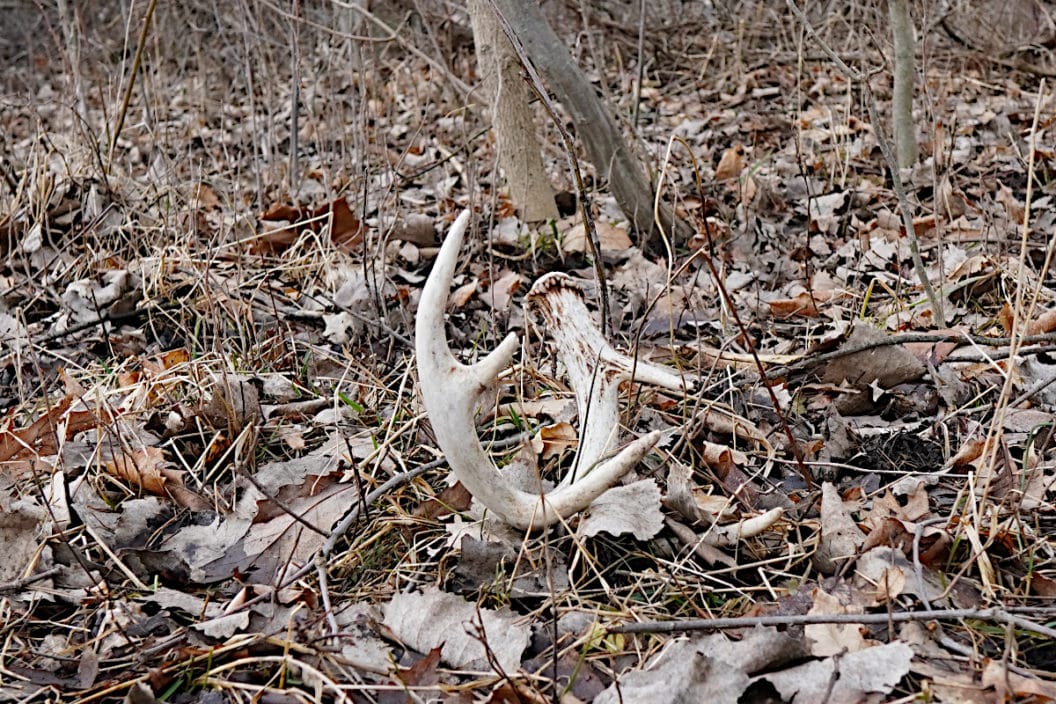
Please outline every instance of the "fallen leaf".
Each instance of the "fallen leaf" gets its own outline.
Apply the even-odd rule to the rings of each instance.
[[[167,480],[160,470],[160,466],[164,461],[162,449],[155,447],[147,447],[134,450],[130,453],[123,452],[104,464],[109,474],[124,480],[150,494],[161,496],[165,495],[165,485]]]
[[[646,479],[610,489],[591,503],[587,515],[580,524],[579,535],[590,537],[602,532],[617,536],[626,533],[631,533],[639,540],[647,540],[658,534],[663,526],[663,515],[661,509],[661,495],[660,490],[654,479]]]
[[[596,222],[595,227],[598,237],[599,244],[602,251],[624,251],[633,245],[626,231],[604,222]],[[563,235],[561,241],[561,249],[566,253],[591,253],[585,225],[581,223],[575,226]]]
[[[744,161],[745,149],[743,145],[738,144],[725,150],[714,173],[714,177],[716,181],[726,181],[735,179],[739,177],[744,168]]]
[[[507,673],[516,673],[519,667],[521,656],[528,644],[531,632],[529,625],[515,623],[520,618],[505,607],[497,611],[482,608],[457,596],[445,593],[434,587],[430,587],[419,593],[406,593],[394,595],[390,602],[382,606],[383,622],[400,641],[422,654],[440,646],[442,660],[450,667],[490,671],[485,650],[484,642],[501,668]]]
[[[435,219],[429,216],[417,213],[411,213],[397,220],[393,226],[390,234],[391,238],[403,241],[423,247],[435,246],[437,242]]]
[[[865,350],[834,359],[827,363],[821,372],[821,382],[835,384],[848,383],[863,388],[875,381],[883,389],[889,389],[899,384],[917,380],[925,374],[926,368],[910,351],[899,345],[886,345]],[[884,333],[866,324],[858,323],[840,348],[845,349],[854,349],[865,344],[882,341],[885,337]]]
[[[753,675],[769,670],[780,670],[780,666],[805,656],[802,642],[776,629],[759,627],[747,631],[741,639],[736,640],[720,633],[689,639],[679,639],[671,642],[659,653],[650,659],[644,670],[627,673],[594,700],[594,704],[679,704],[692,702],[737,703],[753,680]],[[801,701],[823,701],[818,698]]]
[[[492,280],[487,292],[479,294],[480,298],[497,312],[505,312],[509,311],[515,294],[523,288],[523,276],[511,270],[507,269],[501,272],[499,276]]]
[[[346,198],[342,197],[313,210],[281,204],[273,205],[259,217],[264,222],[285,222],[289,224],[266,231],[253,240],[250,248],[252,252],[266,254],[280,254],[297,240],[302,229],[321,234],[324,224],[329,225],[329,233],[331,241],[336,247],[345,251],[351,251],[360,244],[367,229],[352,212]]]
[[[318,216],[330,211],[330,238],[335,246],[346,252],[354,250],[362,241],[366,228],[352,212],[345,198],[339,198],[331,203],[328,209],[326,206],[315,211],[314,215]]]
[[[855,556],[858,547],[862,545],[866,537],[858,527],[850,513],[857,508],[856,502],[845,502],[834,485],[826,481],[822,486],[822,501],[820,515],[820,530],[821,534],[817,549],[813,557],[815,565],[825,574],[833,574],[844,561]]]
[[[4,554],[0,564],[0,584],[12,581],[22,576],[23,571],[40,549],[41,538],[37,536],[48,517],[47,511],[31,499],[21,499],[6,505],[6,496],[0,494],[0,514],[3,518],[0,522],[0,543],[3,547]]]
[[[536,437],[541,444],[540,457],[545,460],[556,456],[560,456],[568,450],[574,448],[578,445],[578,434],[574,427],[566,421],[541,426]]]
[[[905,643],[896,641],[840,656],[835,656],[759,677],[773,684],[785,701],[808,702],[838,702],[850,704],[857,702],[875,701],[869,694],[888,694],[908,672],[914,651]]]
[[[808,207],[811,220],[811,229],[822,234],[834,234],[839,226],[840,216],[836,213],[843,208],[847,199],[847,191],[839,191],[810,199]]]
[[[804,635],[811,641],[810,652],[816,656],[825,657],[846,652],[857,652],[867,647],[858,624],[825,623],[821,624],[809,624],[804,627]],[[814,602],[808,613],[814,615],[831,615],[852,613],[836,598],[819,588],[814,591]],[[862,613],[859,607],[854,613]]]
[[[1056,329],[1056,309],[1049,309],[1038,316],[1028,325],[1026,335],[1037,335],[1051,332]]]
[[[35,455],[42,456],[54,455],[57,451],[57,439],[56,435],[58,423],[69,410],[74,400],[72,396],[66,396],[24,429],[13,431],[5,429],[0,433],[0,462],[23,458]]]
[[[215,210],[220,209],[222,203],[215,190],[209,184],[200,181],[196,185],[194,197],[192,201],[192,207],[210,210]]]

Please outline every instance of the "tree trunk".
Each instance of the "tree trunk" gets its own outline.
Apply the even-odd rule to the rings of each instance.
[[[504,175],[511,199],[525,222],[556,220],[558,216],[553,191],[548,181],[541,157],[541,150],[529,102],[532,93],[522,77],[523,70],[513,48],[501,27],[488,0],[469,0],[468,7],[472,23],[477,61],[482,80],[486,112],[491,118],[496,137],[499,164]]]
[[[893,100],[893,131],[896,145],[897,161],[900,168],[911,168],[917,162],[917,147],[913,114],[913,99],[915,79],[914,52],[914,33],[908,0],[889,0],[889,12],[894,48]]]
[[[644,238],[648,237],[654,226],[653,208],[654,192],[641,166],[624,140],[612,116],[563,43],[550,27],[535,0],[494,0],[495,5],[516,33],[530,59],[569,114],[600,179],[607,182],[620,208]],[[693,232],[689,226],[676,219],[668,207],[660,206],[660,220],[667,232],[687,236]]]

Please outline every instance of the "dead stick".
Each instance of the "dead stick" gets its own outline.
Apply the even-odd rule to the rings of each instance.
[[[718,630],[764,626],[795,626],[821,624],[866,624],[877,625],[918,621],[973,619],[1006,623],[1052,638],[1056,637],[1056,629],[1029,621],[999,608],[981,609],[954,609],[938,611],[902,612],[867,614],[812,614],[701,619],[690,619],[678,621],[650,621],[614,626],[607,629],[609,633],[667,633],[679,631]],[[1056,607],[1034,609],[1031,613],[1051,615],[1056,613]]]

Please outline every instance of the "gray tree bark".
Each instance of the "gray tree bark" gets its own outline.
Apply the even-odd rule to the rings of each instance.
[[[494,0],[495,5],[520,39],[526,52],[540,74],[568,112],[600,179],[607,182],[620,208],[645,239],[654,229],[654,192],[642,167],[623,138],[612,116],[564,44],[551,28],[534,0]],[[689,226],[676,218],[670,208],[661,205],[659,212],[660,222],[668,233],[688,236],[693,231]]]
[[[915,81],[914,40],[914,30],[908,0],[889,0],[889,14],[894,46],[893,99],[892,107],[893,117],[893,129],[899,168],[909,168],[915,164],[918,156],[915,130],[913,118],[913,98]]]
[[[547,179],[529,101],[532,93],[522,76],[523,69],[488,0],[469,0],[468,7],[472,23],[477,61],[482,80],[487,115],[491,117],[496,139],[500,167],[504,175],[511,199],[525,222],[556,220],[558,216],[553,191]]]

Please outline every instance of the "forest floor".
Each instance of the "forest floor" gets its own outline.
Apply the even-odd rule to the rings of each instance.
[[[780,4],[658,3],[642,26],[624,3],[544,3],[668,202],[698,233],[688,238],[632,233],[597,171],[587,168],[587,204],[600,234],[614,345],[693,380],[692,394],[627,384],[620,397],[621,443],[655,429],[662,439],[624,484],[560,527],[524,534],[485,514],[451,477],[418,392],[413,339],[417,303],[444,234],[464,208],[473,212],[448,311],[450,347],[471,362],[515,331],[522,340],[512,368],[477,421],[497,466],[527,466],[553,479],[572,463],[580,420],[545,328],[524,311],[524,294],[541,274],[559,270],[583,281],[593,308],[598,287],[558,130],[538,116],[562,220],[528,227],[502,193],[493,137],[482,115],[468,18],[448,9],[418,7],[389,35],[371,17],[337,3],[294,3],[295,16],[266,2],[229,9],[161,2],[151,20],[98,7],[65,22],[54,11],[12,10],[0,44],[5,65],[0,103],[0,537],[0,701],[949,702],[1056,701],[1056,355],[1054,102],[1046,50],[1015,51],[1042,36],[997,49],[1007,18],[931,18],[918,53],[918,166],[901,172],[915,237],[908,235],[879,139],[890,111],[890,53],[883,12],[862,8],[815,17],[816,37]],[[914,237],[943,311],[931,310],[910,251]],[[823,45],[872,79],[866,92],[835,65]],[[771,516],[759,534],[743,535],[744,520]]]

